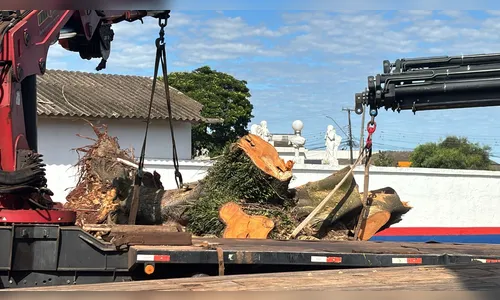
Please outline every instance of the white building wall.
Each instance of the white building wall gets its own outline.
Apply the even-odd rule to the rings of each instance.
[[[374,189],[386,187],[391,187],[396,190],[402,201],[408,202],[414,208],[403,216],[403,221],[392,227],[491,227],[500,226],[500,172],[490,171],[454,170],[409,168],[379,167],[370,167],[369,188]],[[291,183],[292,188],[306,183],[324,178],[341,168],[318,165],[296,165],[293,170],[295,178]],[[198,180],[204,177],[211,163],[207,161],[188,161],[180,163],[180,170],[186,183]],[[174,170],[171,162],[159,161],[149,161],[147,167],[157,170],[162,176],[162,181],[166,188],[175,188]],[[354,173],[357,184],[362,190],[364,182],[364,166],[356,168]]]
[[[393,227],[491,227],[500,226],[500,172],[459,170],[375,167],[371,166],[369,189],[391,187],[395,189],[403,201],[409,202],[413,209],[403,216],[403,221]],[[78,133],[86,136],[93,137],[91,130],[83,121],[39,119],[39,146],[47,164],[47,175],[49,186],[55,193],[54,201],[64,202],[67,194],[76,183],[74,164],[77,158],[76,153],[70,149],[90,144],[90,141],[74,136]],[[146,169],[155,170],[161,174],[164,186],[168,189],[175,189],[174,170],[171,160],[166,160],[172,153],[168,125],[155,122],[151,126],[147,151]],[[178,124],[175,131],[180,162],[180,170],[185,182],[192,182],[203,178],[213,162],[190,160],[190,124]],[[110,134],[117,136],[122,147],[132,146],[136,149],[140,149],[144,131],[144,124],[136,121],[123,121],[108,121]],[[293,170],[295,178],[290,185],[293,187],[324,178],[341,168],[322,165],[295,165]],[[355,178],[359,187],[363,187],[363,166],[355,169]]]
[[[500,226],[500,172],[432,169],[377,167],[370,167],[369,188],[374,189],[386,187],[393,187],[403,201],[407,201],[414,208],[403,217],[403,221],[392,227],[491,227]],[[49,186],[56,194],[54,200],[64,202],[66,194],[75,185],[74,170],[70,165],[49,165],[47,169]],[[291,187],[295,187],[311,181],[315,181],[326,177],[340,169],[319,165],[303,165],[294,167],[294,179],[291,183]],[[180,161],[180,170],[183,176],[184,182],[192,182],[202,179],[211,165],[211,161],[194,161]],[[174,169],[171,161],[157,160],[147,160],[145,165],[146,169],[155,170],[162,176],[162,181],[166,189],[175,189]],[[362,189],[364,182],[364,167],[357,167],[354,174],[357,184]]]
[[[302,159],[313,160],[323,160],[325,157],[325,150],[310,150],[302,148],[299,150],[299,154]],[[294,160],[295,154],[293,147],[275,147],[280,157],[286,161],[289,160]],[[337,159],[350,159],[350,151],[346,150],[338,150],[337,155]],[[358,158],[359,154],[359,150],[353,150],[353,159],[354,161]]]
[[[47,177],[49,188],[55,193],[54,200],[64,202],[68,190],[75,186],[76,181],[74,165],[76,164],[78,157],[77,153],[73,149],[85,146],[94,142],[76,135],[77,134],[95,139],[95,135],[88,123],[80,119],[64,118],[50,118],[40,117],[38,121],[38,135],[39,152],[44,155],[44,161],[47,165]],[[109,134],[118,138],[121,148],[133,148],[137,158],[140,154],[145,128],[145,122],[138,120],[132,120],[88,120],[97,125],[103,123],[107,125]],[[170,129],[168,121],[153,120],[148,131],[148,141],[146,147],[146,159],[172,159],[172,149]],[[187,160],[191,159],[191,124],[187,122],[174,122],[174,133],[179,159]]]

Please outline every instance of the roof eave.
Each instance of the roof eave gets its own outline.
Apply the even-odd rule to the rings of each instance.
[[[204,118],[203,121],[204,123],[211,124],[219,124],[223,122],[224,120],[221,118]]]
[[[110,120],[138,120],[145,121],[147,118],[138,117],[134,117],[112,116],[91,116],[75,115],[61,114],[57,114],[37,113],[38,117],[54,119],[69,119],[73,120],[77,119],[88,120],[98,120],[96,119],[103,120],[103,119]],[[191,119],[173,118],[173,121],[177,122],[196,123],[204,123],[206,119]],[[153,118],[150,120],[156,120],[167,121],[169,118]]]

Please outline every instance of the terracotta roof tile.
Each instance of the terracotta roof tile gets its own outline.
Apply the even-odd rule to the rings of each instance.
[[[114,75],[98,73],[90,73],[56,70],[49,70],[42,76],[38,76],[37,81],[38,107],[38,115],[45,116],[58,116],[116,118],[134,118],[143,119],[147,118],[153,80],[149,77],[122,75]],[[207,121],[201,115],[202,105],[174,88],[170,87],[172,114],[173,120],[194,122]],[[160,81],[156,87],[151,116],[152,119],[168,119],[168,114],[165,95],[165,88]]]

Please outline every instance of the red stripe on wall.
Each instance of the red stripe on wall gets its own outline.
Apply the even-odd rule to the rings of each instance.
[[[442,227],[397,227],[393,228],[389,228],[377,233],[376,236],[428,236],[451,235],[500,235],[500,227],[466,227],[462,228],[458,227],[448,227],[450,228]]]

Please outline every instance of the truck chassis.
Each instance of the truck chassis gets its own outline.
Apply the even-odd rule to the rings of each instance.
[[[77,226],[35,225],[0,226],[0,288],[12,288],[100,283],[187,277],[195,275],[222,275],[344,268],[364,268],[418,265],[458,265],[490,263],[500,263],[500,245],[419,243],[339,241],[262,240],[248,239],[213,239],[193,238],[192,246],[183,246],[133,245],[120,249],[110,243],[101,241]]]

